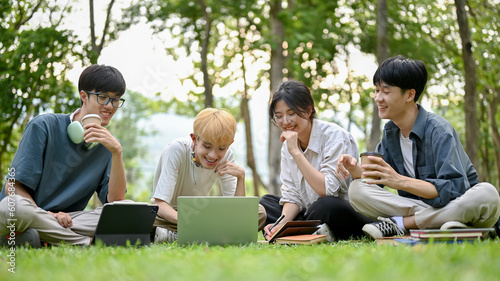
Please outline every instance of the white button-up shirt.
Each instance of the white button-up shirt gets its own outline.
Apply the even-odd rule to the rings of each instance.
[[[336,124],[316,119],[313,120],[309,144],[303,154],[312,166],[325,175],[326,196],[335,196],[348,201],[347,193],[351,178],[346,180],[337,178],[335,171],[339,156],[343,154],[348,154],[358,159],[358,149],[355,141],[351,134]],[[304,178],[302,174],[288,150],[286,140],[281,148],[281,177],[282,185],[281,190],[282,196],[280,204],[287,202],[295,203],[299,206],[301,210],[306,209],[320,197],[307,182]]]

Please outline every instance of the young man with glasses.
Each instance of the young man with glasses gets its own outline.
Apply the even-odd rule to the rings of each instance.
[[[122,148],[120,144],[105,127],[109,124],[113,116],[124,101],[121,97],[127,88],[122,74],[114,67],[101,65],[91,65],[81,73],[78,85],[81,107],[71,114],[43,114],[32,119],[26,127],[8,174],[7,181],[0,194],[0,245],[14,246],[26,243],[38,248],[41,240],[54,245],[62,243],[89,245],[95,231],[102,207],[92,211],[83,211],[91,197],[96,191],[102,203],[125,200],[126,182],[122,156]],[[101,124],[91,123],[82,126],[80,123],[87,114],[97,115],[101,120]],[[75,141],[70,129],[70,124],[79,126],[81,142]],[[98,143],[97,147],[89,147],[88,143]]]

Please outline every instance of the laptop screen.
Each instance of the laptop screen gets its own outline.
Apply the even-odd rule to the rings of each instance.
[[[177,243],[181,245],[207,243],[215,245],[221,245],[232,244],[236,245],[252,243],[257,241],[258,229],[258,197],[227,197],[205,196],[182,196],[178,198],[178,239]]]

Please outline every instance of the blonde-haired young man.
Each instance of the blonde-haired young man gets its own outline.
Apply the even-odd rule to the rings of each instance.
[[[245,170],[234,163],[234,155],[229,146],[233,143],[236,130],[236,121],[230,113],[222,109],[207,108],[201,111],[194,120],[193,131],[188,138],[177,139],[166,146],[160,158],[154,177],[153,203],[159,206],[158,216],[155,222],[156,228],[154,242],[172,242],[177,239],[177,197],[182,196],[205,196],[209,195],[215,181],[219,180],[223,196],[245,196]],[[259,230],[263,227],[265,220],[265,212],[262,206],[259,206]]]

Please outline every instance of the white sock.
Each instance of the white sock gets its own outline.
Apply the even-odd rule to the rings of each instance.
[[[405,231],[405,232],[407,231],[405,227],[404,228],[403,217],[401,216],[395,216],[391,218],[394,219],[399,227]]]

